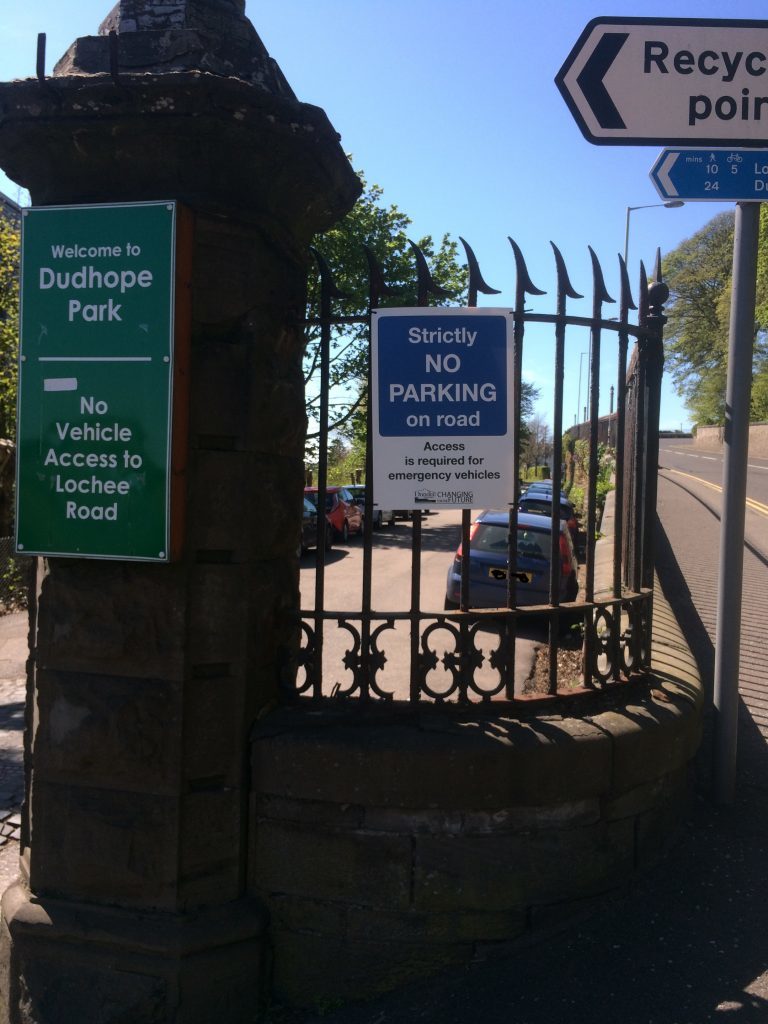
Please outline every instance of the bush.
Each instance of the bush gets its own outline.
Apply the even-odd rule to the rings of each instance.
[[[22,609],[27,607],[28,566],[30,559],[17,560],[13,554],[13,540],[9,537],[0,538],[0,614]]]
[[[589,474],[589,456],[590,448],[588,439],[577,440],[568,446],[566,457],[566,483],[564,487],[580,521],[583,521],[586,515],[586,503]],[[598,521],[602,512],[608,492],[614,488],[613,480],[615,469],[615,461],[613,451],[603,444],[598,444],[598,471],[596,487],[596,508]]]

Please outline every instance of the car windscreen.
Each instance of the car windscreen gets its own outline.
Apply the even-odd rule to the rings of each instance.
[[[305,498],[311,502],[315,509],[317,509],[318,496],[317,492],[307,492]],[[326,494],[326,511],[331,511],[334,506],[334,494]]]
[[[471,550],[505,555],[508,549],[508,528],[505,524],[479,523],[471,541]],[[517,535],[517,556],[545,560],[549,558],[548,552],[550,543],[548,532],[518,526]]]
[[[551,515],[552,504],[551,500],[525,497],[520,503],[526,512]]]
[[[545,498],[533,498],[525,497],[520,502],[520,510],[535,514],[545,514],[551,517],[552,511],[552,501]],[[573,511],[570,505],[561,502],[559,507],[561,519],[570,519],[573,515]]]

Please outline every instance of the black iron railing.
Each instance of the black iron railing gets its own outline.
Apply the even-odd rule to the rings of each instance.
[[[517,504],[510,504],[506,607],[495,609],[471,609],[467,559],[462,559],[461,598],[458,611],[424,609],[422,598],[423,525],[420,513],[410,519],[410,597],[406,607],[374,608],[372,598],[374,537],[372,515],[365,516],[360,597],[342,610],[326,607],[326,548],[324,530],[318,530],[313,607],[301,608],[301,643],[285,694],[289,699],[429,702],[459,704],[520,701],[522,694],[515,682],[518,641],[530,636],[532,623],[547,623],[539,635],[539,659],[544,658],[546,685],[538,693],[564,696],[560,656],[566,649],[579,663],[579,684],[571,692],[597,691],[642,675],[650,669],[653,581],[652,527],[655,507],[659,404],[662,367],[663,304],[668,295],[658,260],[651,287],[641,264],[638,324],[629,324],[630,311],[634,310],[626,266],[619,256],[621,287],[618,319],[606,319],[603,304],[611,303],[598,258],[590,248],[593,275],[592,316],[584,317],[567,313],[567,300],[583,298],[573,289],[561,252],[553,245],[558,283],[555,313],[535,313],[525,309],[527,297],[545,294],[531,283],[521,249],[510,238],[516,269],[513,342],[514,386],[519,397],[527,330],[551,330],[554,341],[554,365],[552,490],[556,497],[563,484],[563,402],[565,351],[572,336],[581,343],[585,330],[589,336],[589,417],[579,430],[590,439],[584,520],[583,591],[578,601],[565,602],[560,599],[559,502],[552,500],[549,603],[534,607],[517,605],[516,558]],[[615,353],[617,405],[611,438],[615,441],[615,518],[608,585],[596,593],[596,563],[600,364],[606,345]],[[305,323],[319,332],[320,378],[318,482],[318,509],[325,509],[328,464],[331,333],[341,325],[370,324],[370,317],[333,316],[333,301],[342,297],[324,258],[315,251],[320,275],[319,309]],[[433,280],[423,253],[411,243],[416,263],[418,306],[428,306],[430,296],[446,296]],[[498,294],[484,282],[474,251],[463,240],[469,272],[468,306],[475,306],[478,294]],[[370,312],[380,308],[387,291],[382,269],[368,250]],[[326,627],[341,630],[348,640],[331,663],[325,648]],[[374,507],[370,422],[365,470],[367,510]],[[466,553],[470,544],[471,509],[464,509],[455,532]],[[517,402],[513,473],[517,481],[520,465],[520,406]],[[396,642],[407,647],[407,659],[394,664],[387,651]],[[578,626],[563,640],[564,623]],[[634,345],[628,368],[629,343]]]

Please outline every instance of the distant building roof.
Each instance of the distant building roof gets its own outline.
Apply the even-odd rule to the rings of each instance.
[[[15,226],[19,226],[21,221],[21,207],[15,202],[5,195],[4,193],[0,192],[0,215],[12,222]]]

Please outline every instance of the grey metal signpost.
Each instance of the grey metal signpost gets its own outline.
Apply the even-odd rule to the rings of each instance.
[[[768,21],[600,17],[588,23],[555,80],[585,138],[599,145],[660,145],[684,147],[733,147],[729,151],[764,148],[768,134],[768,98],[759,84],[768,72]],[[726,405],[723,515],[721,525],[715,676],[715,797],[721,803],[733,802],[735,783],[743,554],[750,399],[760,203],[738,202],[736,212]],[[674,188],[674,198],[710,199],[718,173],[711,170],[688,189]],[[671,196],[669,173],[674,164],[662,162],[661,196]],[[762,190],[766,178],[755,172],[749,196]]]
[[[759,203],[738,203],[736,209],[734,244],[732,298],[730,320],[724,439],[723,504],[720,540],[714,686],[715,730],[715,796],[719,803],[731,803],[734,797],[737,741],[739,663],[749,423],[760,207]]]

